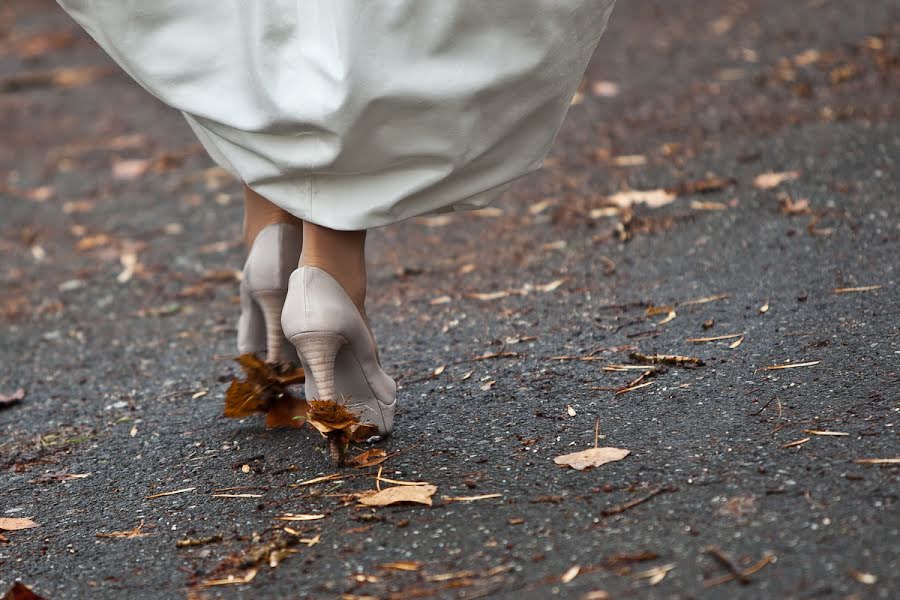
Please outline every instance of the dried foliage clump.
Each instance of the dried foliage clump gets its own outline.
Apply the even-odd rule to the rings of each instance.
[[[305,421],[307,410],[307,402],[288,391],[289,386],[305,382],[305,375],[302,368],[293,368],[267,364],[253,354],[244,354],[235,359],[244,371],[245,379],[234,378],[226,394],[224,416],[230,418],[243,418],[257,413],[266,414],[266,427],[301,427]]]
[[[310,400],[308,406],[307,421],[324,436],[328,439],[332,458],[338,466],[343,465],[350,442],[361,442],[377,434],[377,428],[371,425],[360,422],[358,416],[342,405],[332,401]]]
[[[236,360],[246,375],[244,379],[233,378],[226,394],[224,416],[230,418],[242,418],[255,414],[266,414],[266,427],[275,428],[297,428],[308,422],[328,440],[331,455],[335,463],[340,466],[344,463],[350,443],[364,441],[378,433],[376,427],[360,422],[358,415],[337,402],[322,400],[304,400],[290,391],[290,386],[305,382],[305,375],[302,368],[267,364],[253,354],[242,354]]]
[[[0,600],[43,600],[44,597],[40,596],[34,592],[27,586],[17,581]]]

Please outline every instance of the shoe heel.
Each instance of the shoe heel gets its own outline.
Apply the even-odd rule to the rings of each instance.
[[[285,340],[281,325],[281,314],[287,291],[275,290],[270,291],[259,291],[252,294],[253,299],[260,310],[265,327],[267,355],[266,362],[271,363],[278,363],[288,360],[289,356],[284,352]]]
[[[340,349],[348,343],[345,337],[339,334],[328,332],[308,332],[292,336],[290,340],[294,345],[301,361],[308,370],[308,374],[314,382],[319,396],[318,400],[325,400],[338,401],[335,392],[335,360]]]

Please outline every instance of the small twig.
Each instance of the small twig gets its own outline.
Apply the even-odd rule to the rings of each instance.
[[[598,446],[599,434],[599,427],[600,421],[599,417],[597,417],[595,423],[594,447],[595,448],[599,447]]]
[[[662,486],[650,492],[644,496],[621,504],[612,506],[604,509],[600,512],[604,516],[609,516],[622,513],[636,506],[645,502],[662,493],[677,491],[677,488],[672,486]]]
[[[727,555],[720,549],[714,546],[708,546],[702,551],[707,554],[708,554],[717,560],[722,565],[737,579],[743,584],[749,583],[749,580]]]
[[[768,407],[776,398],[774,395],[770,400],[765,403],[758,411],[751,413],[750,412],[750,416],[758,416],[764,411],[768,408]]]
[[[760,570],[767,565],[776,561],[776,556],[770,553],[765,553],[763,557],[756,563],[745,570],[739,571],[739,575],[745,579]],[[718,577],[703,581],[704,588],[708,588],[717,586],[739,578],[735,573],[729,573]],[[741,583],[749,583],[749,580],[745,581]]]
[[[628,357],[636,362],[656,364],[662,363],[677,366],[702,366],[705,364],[701,358],[676,355],[645,355],[638,352],[632,352]]]

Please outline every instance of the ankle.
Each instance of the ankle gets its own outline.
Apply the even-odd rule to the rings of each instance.
[[[299,265],[321,268],[337,280],[363,315],[365,315],[365,301],[367,285],[365,254],[366,231],[339,231],[305,222],[303,250],[300,256]]]
[[[302,229],[302,221],[264,198],[246,186],[244,186],[245,207],[244,224],[243,230],[246,247],[251,248],[259,232],[271,225],[280,223],[290,224]]]
[[[299,266],[315,267],[321,269],[333,277],[341,286],[356,306],[360,313],[365,317],[365,301],[367,289],[367,279],[365,265],[340,263],[305,250],[300,254]]]

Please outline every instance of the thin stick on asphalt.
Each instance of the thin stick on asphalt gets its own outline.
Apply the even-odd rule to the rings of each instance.
[[[708,546],[702,551],[707,554],[708,554],[717,560],[722,565],[736,578],[743,584],[749,583],[749,579],[722,550],[715,546]]]
[[[604,516],[609,516],[621,513],[647,501],[660,494],[666,492],[672,492],[677,491],[677,487],[667,486],[663,486],[652,491],[642,497],[617,505],[612,506],[602,510],[601,514]]]
[[[758,411],[749,414],[752,416],[759,416],[776,398],[776,396],[773,396],[770,400],[765,403]]]
[[[599,417],[597,417],[595,421],[595,429],[594,444],[594,448],[598,448],[599,432]]]
[[[739,573],[746,578],[755,573],[776,560],[776,556],[770,553],[766,553],[758,562]],[[733,573],[728,573],[721,576],[705,580],[703,583],[704,588],[714,587],[729,582],[739,577]]]

